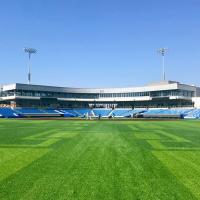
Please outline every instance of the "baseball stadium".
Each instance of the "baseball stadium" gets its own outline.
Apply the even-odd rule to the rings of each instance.
[[[1,85],[0,90],[0,147],[0,199],[92,199],[164,199],[200,199],[199,187],[200,173],[199,161],[200,141],[200,88],[193,85],[184,84],[174,81],[164,81],[149,84],[141,87],[115,88],[75,88],[16,83],[12,84]]]
[[[59,87],[38,85],[22,84],[16,83],[14,84],[2,85],[0,92],[0,116],[8,118],[45,117],[77,118],[84,118],[88,117],[93,118],[150,118],[191,118],[193,119],[200,118],[200,88],[192,85],[188,85],[173,81],[161,81],[163,82],[153,83],[143,87],[117,88],[102,88],[98,89]]]
[[[0,8],[0,113],[0,200],[200,200],[200,84],[199,80],[200,64],[200,1],[196,0],[187,1],[109,0],[38,0],[31,1],[22,0],[1,1]]]

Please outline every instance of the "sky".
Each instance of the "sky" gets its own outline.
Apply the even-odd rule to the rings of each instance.
[[[161,56],[157,53],[157,49],[164,47],[170,49],[166,56],[166,79],[191,84],[200,85],[200,0],[85,0],[36,0],[32,1],[22,0],[0,0],[0,84],[11,83],[27,83],[27,71],[28,57],[23,51],[23,47],[32,47],[38,50],[37,54],[33,55],[31,59],[32,83],[37,84],[61,86],[74,87],[118,87],[141,86],[148,84],[150,82],[156,82],[161,80],[162,68]]]

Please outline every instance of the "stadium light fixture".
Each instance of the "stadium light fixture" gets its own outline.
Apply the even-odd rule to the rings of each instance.
[[[162,79],[164,82],[166,77],[165,72],[165,55],[168,51],[170,49],[166,48],[160,48],[159,50],[158,48],[158,53],[161,54],[162,58]]]
[[[37,53],[37,50],[33,48],[26,48],[25,46],[24,51],[26,53],[28,53],[29,60],[28,67],[28,84],[30,84],[31,80],[31,61],[30,63],[31,58],[31,54],[33,54]]]

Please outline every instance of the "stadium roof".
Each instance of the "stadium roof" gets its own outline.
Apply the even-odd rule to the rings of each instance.
[[[18,83],[3,85],[1,87],[3,91],[19,89],[17,90],[28,90],[41,91],[58,92],[77,93],[110,93],[129,92],[143,92],[150,91],[169,90],[174,90],[179,89],[183,90],[196,91],[197,87],[191,85],[183,84],[173,81],[163,81],[165,82],[152,83],[148,85],[139,87],[134,87],[114,88],[80,88],[64,87],[52,86],[27,84]]]

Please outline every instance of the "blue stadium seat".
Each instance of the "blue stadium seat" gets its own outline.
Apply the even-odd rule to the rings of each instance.
[[[97,117],[100,115],[102,117],[108,117],[112,110],[111,109],[101,108],[97,109],[99,108],[96,108],[92,110],[96,118]]]
[[[161,113],[162,111],[162,109],[150,109],[148,110],[142,114],[146,115],[157,115]]]
[[[194,109],[189,112],[187,113],[186,114],[184,118],[189,119],[200,119],[200,109]]]
[[[1,116],[0,117],[11,118],[15,118],[20,117],[13,109],[9,108],[0,108],[0,114]]]
[[[44,109],[43,111],[48,114],[58,114],[60,112],[54,109]]]
[[[191,109],[190,109],[175,108],[171,109],[150,109],[143,113],[144,117],[149,116],[177,116],[181,117],[181,116],[183,117],[187,115],[187,113],[191,111]]]
[[[123,115],[128,116],[135,116],[137,114],[143,113],[147,110],[145,109],[132,109],[134,110],[130,110],[126,115],[126,113]],[[128,114],[130,115],[127,115]]]
[[[75,111],[72,109],[60,109],[59,111],[63,113],[64,115],[64,117],[80,117],[80,114]]]
[[[91,113],[91,109],[74,109],[74,111],[80,115],[82,117],[88,113],[89,115],[93,114]]]
[[[112,116],[117,117],[124,117],[131,114],[128,112],[132,110],[130,109],[115,109],[114,111],[113,109]]]
[[[35,108],[15,108],[14,110],[19,113],[22,114],[44,114],[45,112],[45,111]]]

